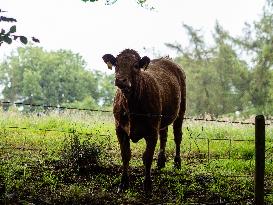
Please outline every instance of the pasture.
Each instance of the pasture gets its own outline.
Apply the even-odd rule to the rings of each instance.
[[[183,128],[183,137],[181,149],[182,159],[182,170],[173,169],[174,142],[172,129],[169,129],[168,138],[166,149],[167,159],[166,167],[160,171],[156,170],[157,147],[152,169],[153,193],[151,197],[145,198],[142,185],[143,177],[143,166],[141,158],[145,145],[143,140],[136,144],[131,143],[132,157],[130,164],[130,188],[123,193],[116,194],[122,170],[119,146],[115,134],[113,117],[111,113],[74,111],[65,111],[58,113],[53,111],[45,115],[37,116],[37,114],[23,114],[15,111],[1,112],[0,123],[0,204],[7,204],[133,204],[156,204],[160,203],[181,204],[196,204],[201,203],[220,204],[253,204],[254,194],[254,126],[235,124],[185,120]],[[266,126],[266,203],[273,203],[273,195],[269,194],[273,191],[272,159],[273,149],[273,125]]]

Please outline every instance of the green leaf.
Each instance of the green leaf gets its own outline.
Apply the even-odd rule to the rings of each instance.
[[[12,39],[7,35],[6,34],[3,38],[3,41],[9,44],[13,43],[12,42]]]
[[[27,38],[24,36],[20,36],[20,40],[23,44],[27,44],[28,42]]]
[[[5,34],[5,30],[3,29],[1,29],[1,33],[0,34]]]
[[[32,37],[32,41],[37,42],[35,43],[40,43],[39,39],[38,39],[34,37]]]
[[[16,25],[13,25],[10,29],[9,33],[10,32],[11,33],[15,33],[16,31]]]
[[[17,20],[13,18],[9,18],[4,16],[0,16],[0,21],[11,22],[17,22]]]

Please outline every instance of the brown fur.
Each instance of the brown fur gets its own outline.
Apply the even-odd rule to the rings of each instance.
[[[158,167],[161,168],[165,166],[166,157],[165,156],[165,145],[166,147],[168,125],[173,123],[176,148],[175,164],[178,168],[181,166],[180,151],[180,147],[182,136],[182,124],[186,106],[186,92],[185,75],[182,69],[176,64],[169,59],[165,58],[155,59],[150,62],[149,57],[140,58],[139,54],[134,50],[126,49],[118,55],[114,62],[116,62],[116,83],[121,89],[118,88],[115,97],[113,110],[115,119],[116,131],[120,145],[123,164],[123,173],[120,188],[125,188],[128,184],[128,174],[127,172],[131,156],[130,145],[130,138],[134,143],[143,138],[146,140],[147,147],[143,156],[143,160],[145,167],[145,173],[144,188],[146,193],[151,191],[151,184],[150,171],[156,143],[160,134],[160,151],[158,157]],[[128,88],[130,92],[123,91],[123,82],[125,82],[124,87]]]

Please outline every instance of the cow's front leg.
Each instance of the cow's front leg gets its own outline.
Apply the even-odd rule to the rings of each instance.
[[[156,131],[154,134],[146,138],[145,137],[146,143],[146,149],[143,155],[143,162],[145,166],[145,170],[144,187],[144,191],[146,195],[151,193],[152,189],[151,171],[151,167],[153,159],[155,148],[157,142],[158,134]]]
[[[116,133],[119,141],[121,153],[122,160],[123,166],[123,171],[121,179],[121,182],[118,189],[118,192],[120,192],[128,188],[129,184],[128,170],[129,166],[129,162],[131,157],[130,142],[129,138],[127,134],[121,127],[117,127],[116,129]]]

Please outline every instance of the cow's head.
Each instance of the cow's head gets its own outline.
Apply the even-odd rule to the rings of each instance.
[[[141,68],[146,69],[147,69],[149,62],[150,64],[150,59],[146,56],[145,55],[142,59],[136,51],[129,49],[127,49],[123,51],[116,57],[115,57],[111,54],[106,54],[102,57],[104,61],[107,65],[110,70],[114,65],[115,69],[115,85],[121,89],[124,94],[129,94],[132,90],[134,82],[135,77],[140,73]]]

